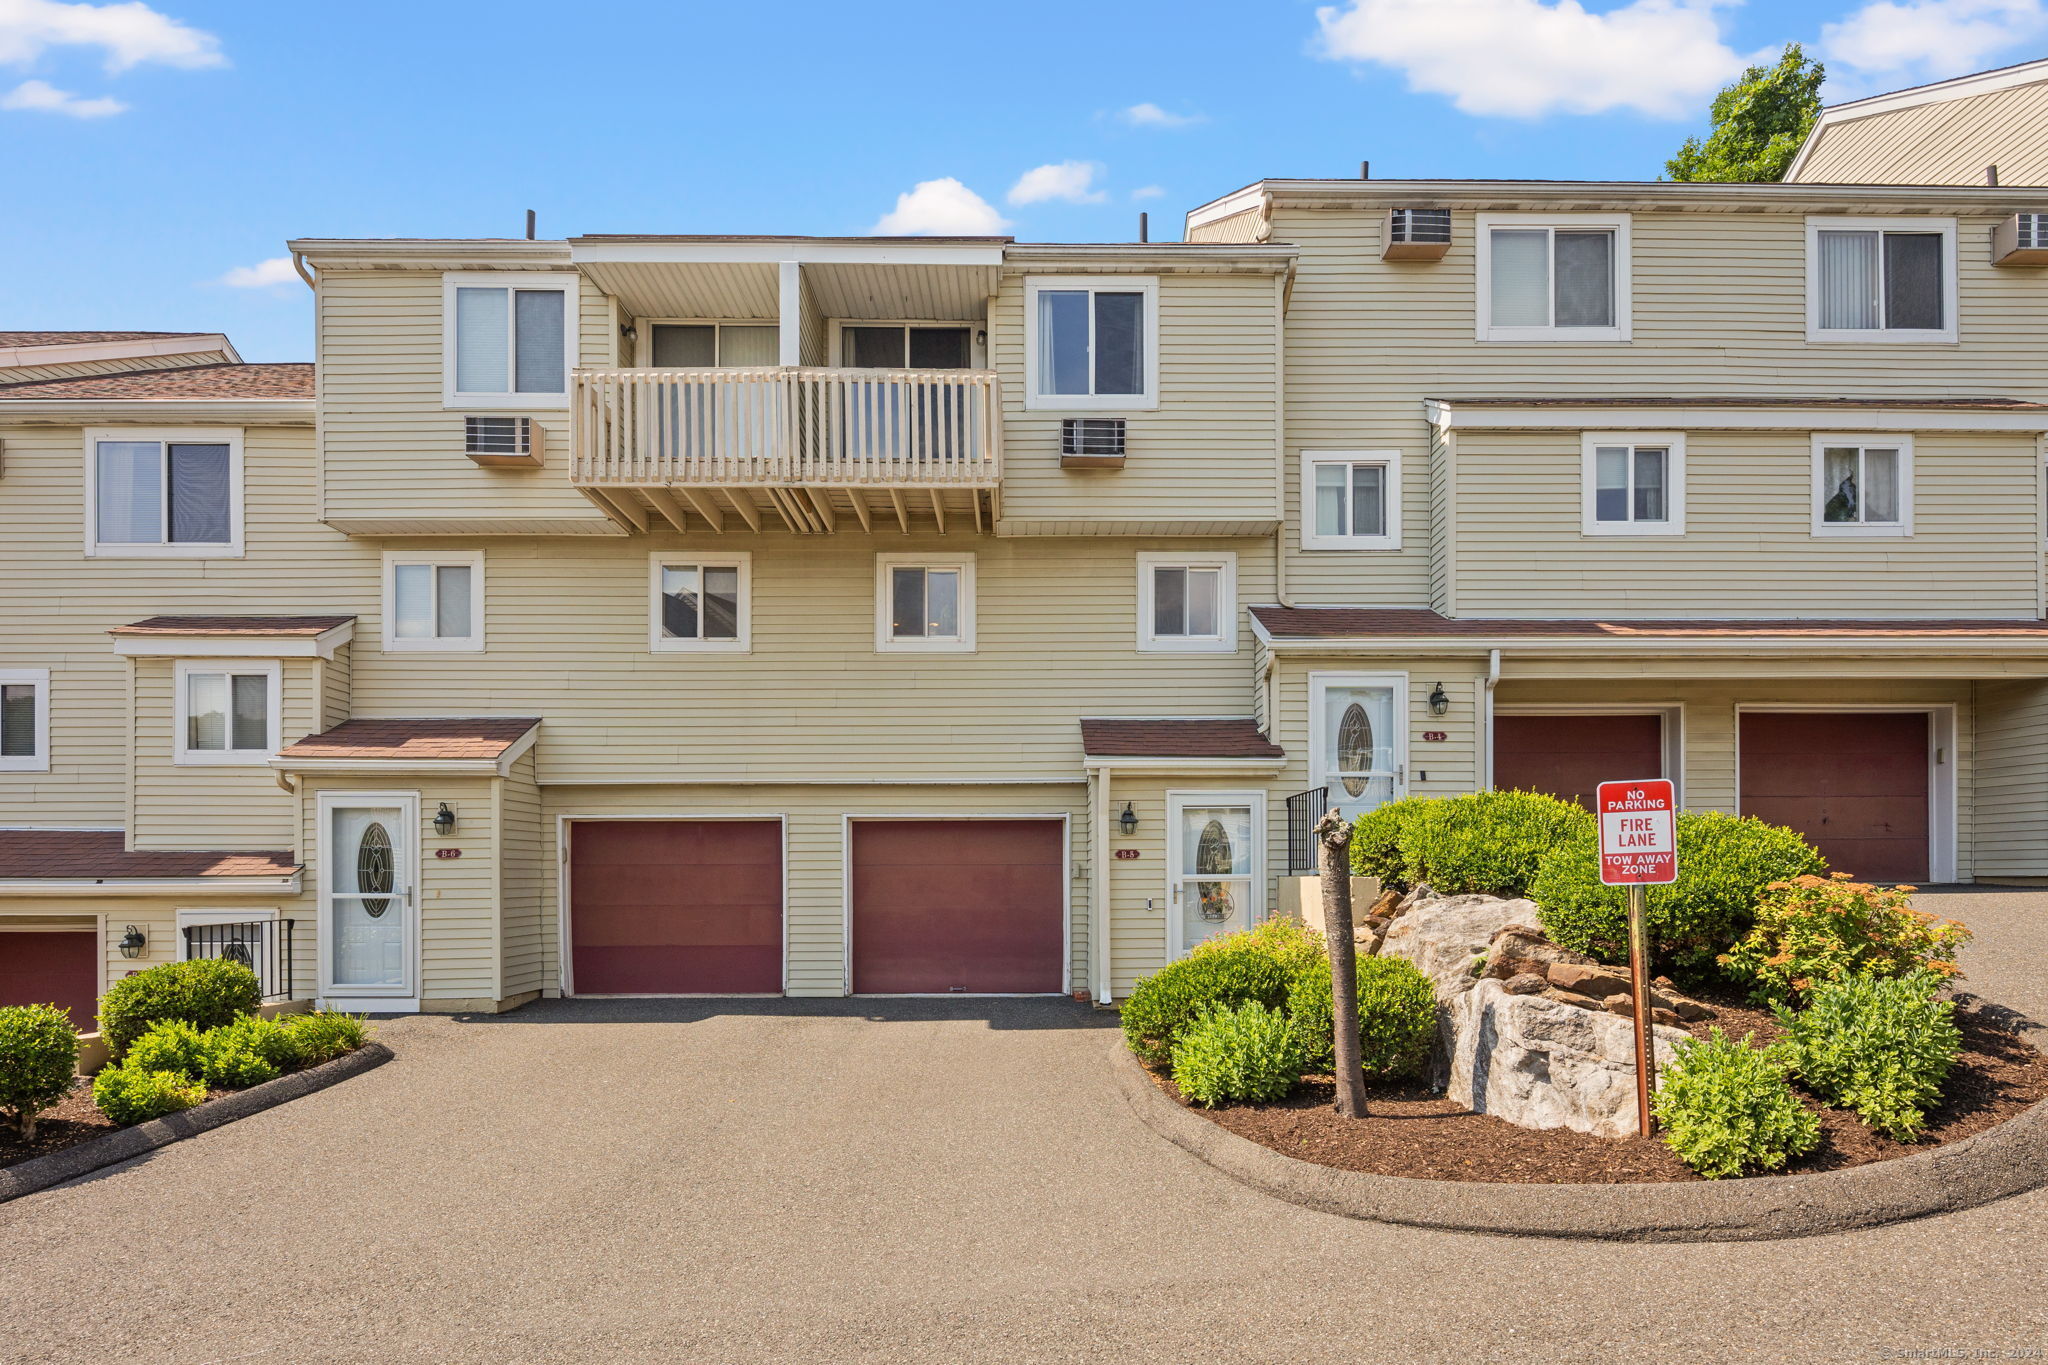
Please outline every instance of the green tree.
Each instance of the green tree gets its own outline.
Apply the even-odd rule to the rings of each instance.
[[[1825,76],[1824,65],[1808,59],[1797,43],[1788,45],[1775,66],[1753,65],[1716,95],[1711,107],[1712,131],[1705,140],[1690,137],[1665,165],[1669,178],[1676,181],[1773,182],[1781,180],[1821,110],[1819,90]]]

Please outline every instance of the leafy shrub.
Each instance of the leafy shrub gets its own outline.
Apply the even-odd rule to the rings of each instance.
[[[1433,987],[1420,969],[1407,959],[1374,956],[1358,958],[1357,968],[1362,1069],[1370,1076],[1393,1077],[1416,1074],[1427,1061],[1436,1035],[1436,1011]],[[1328,1070],[1334,1066],[1334,1009],[1331,966],[1326,956],[1297,973],[1290,984],[1285,1011],[1295,1029],[1305,1070]]]
[[[1234,1006],[1206,1006],[1181,1034],[1173,1049],[1173,1076],[1177,1087],[1187,1099],[1211,1108],[1230,1100],[1265,1102],[1283,1098],[1300,1078],[1302,1063],[1298,1040],[1286,1015],[1255,1000]]]
[[[1251,948],[1271,956],[1289,977],[1318,961],[1327,962],[1327,946],[1323,935],[1293,917],[1276,915],[1261,922],[1249,930],[1204,941],[1190,951],[1196,955],[1240,946]]]
[[[1526,895],[1545,856],[1563,840],[1585,831],[1589,838],[1593,818],[1582,808],[1547,795],[1523,791],[1487,791],[1446,798],[1411,798],[1379,807],[1360,818],[1353,833],[1353,869],[1360,874],[1378,876],[1383,886],[1411,887],[1423,881],[1442,894],[1481,894],[1512,898]]]
[[[154,1024],[130,1046],[124,1064],[143,1072],[168,1072],[193,1081],[204,1079],[210,1036],[181,1019],[167,1019]]]
[[[1748,985],[1759,999],[1789,1000],[1822,984],[1859,977],[1895,978],[1926,970],[1944,981],[1959,975],[1954,955],[1972,936],[1964,926],[1911,907],[1912,888],[1883,889],[1849,880],[1847,873],[1836,873],[1829,877],[1805,876],[1769,885],[1756,908],[1753,929],[1719,962],[1731,977]]]
[[[206,1046],[203,1058],[203,1078],[209,1086],[221,1088],[244,1088],[275,1079],[280,1073],[280,1069],[253,1050],[244,1039],[217,1028],[206,1035]]]
[[[301,1049],[302,1065],[312,1065],[360,1048],[368,1039],[368,1029],[362,1017],[341,1013],[318,1012],[283,1016],[278,1021]]]
[[[261,987],[252,969],[240,963],[222,959],[196,959],[157,965],[116,982],[102,999],[99,1017],[101,1031],[115,1060],[123,1060],[130,1045],[154,1024],[165,1019],[180,1019],[204,1031],[256,1012],[261,1000]]]
[[[58,1103],[70,1091],[76,1072],[79,1047],[77,1034],[65,1012],[53,1005],[0,1006],[0,1115],[9,1118],[24,1142],[34,1138],[38,1114]]]
[[[1677,817],[1678,880],[1646,888],[1646,907],[1653,954],[1659,967],[1689,977],[1703,974],[1751,928],[1754,907],[1769,884],[1826,872],[1825,859],[1791,830],[1719,812],[1681,812]],[[1626,890],[1600,884],[1596,830],[1590,820],[1544,859],[1530,892],[1539,907],[1539,919],[1548,936],[1560,945],[1614,963],[1626,960]]]
[[[1274,953],[1248,941],[1249,934],[1223,936],[1138,982],[1121,1009],[1121,1024],[1129,1047],[1148,1063],[1163,1064],[1170,1059],[1180,1034],[1191,1025],[1206,1006],[1238,1006],[1252,1001],[1277,1010],[1285,1003],[1289,976]]]
[[[1782,1050],[1752,1048],[1748,1038],[1734,1042],[1715,1027],[1706,1039],[1679,1043],[1675,1062],[1663,1071],[1653,1101],[1653,1111],[1663,1128],[1664,1140],[1689,1167],[1710,1180],[1740,1175],[1749,1170],[1780,1169],[1790,1157],[1812,1150],[1819,1142],[1819,1118],[1802,1105],[1788,1084],[1786,1056]]]
[[[1925,1114],[1939,1102],[1941,1087],[1961,1052],[1961,1034],[1953,1019],[1954,1004],[1934,997],[1942,978],[1932,973],[1916,973],[1899,978],[1854,977],[1813,987],[1805,1010],[1795,1013],[1780,1005],[1774,1007],[1786,1031],[1784,1044],[1794,1070],[1808,1086],[1830,1104],[1853,1110],[1869,1127],[1898,1141],[1916,1141],[1924,1132]]]
[[[209,1036],[210,1045],[219,1045],[224,1040],[231,1040],[231,1045],[253,1053],[280,1072],[295,1070],[307,1064],[306,1040],[274,1019],[249,1016],[215,1030]]]
[[[93,1089],[94,1102],[110,1120],[121,1125],[135,1124],[189,1108],[206,1099],[206,1087],[173,1072],[144,1070],[125,1064],[104,1068],[95,1079]]]

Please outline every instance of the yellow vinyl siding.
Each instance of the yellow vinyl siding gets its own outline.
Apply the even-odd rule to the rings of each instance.
[[[1279,364],[1278,303],[1281,279],[1273,274],[1158,274],[1158,406],[1154,409],[1074,412],[1025,409],[1025,281],[1032,276],[1077,273],[1079,268],[1050,263],[1023,271],[1012,265],[994,304],[989,327],[991,363],[1002,373],[1005,422],[1002,521],[1043,531],[1047,522],[1063,522],[1074,532],[1105,523],[1217,522],[1240,523],[1276,520]],[[1059,466],[1061,420],[1070,416],[1121,417],[1127,422],[1127,463],[1119,470],[1067,471]]]
[[[1977,875],[1984,878],[2048,876],[2048,681],[1978,683],[1975,696],[1980,754],[1973,799],[1977,828]]]
[[[1806,156],[1795,180],[1814,184],[1935,184],[1980,185],[1986,183],[1986,168],[1996,164],[2001,185],[2048,185],[2048,77],[2034,83],[1962,98],[1942,100],[1827,124]]]
[[[1186,233],[1186,241],[1204,243],[1255,243],[1265,240],[1265,216],[1262,210],[1254,208],[1237,213],[1190,228]]]
[[[546,983],[543,938],[544,866],[548,860],[540,791],[535,782],[535,758],[530,750],[513,764],[507,779],[497,784],[495,819],[499,833],[499,948],[502,996],[511,997],[541,990]]]
[[[133,751],[134,755],[134,821],[130,828],[130,844],[137,849],[290,849],[293,830],[291,803],[267,763],[176,763],[176,659],[151,656],[134,659]],[[281,660],[281,744],[321,728],[310,659]]]
[[[787,989],[792,996],[839,996],[846,990],[846,817],[1036,815],[1067,815],[1073,865],[1088,864],[1085,786],[1079,779],[1065,782],[992,784],[847,785],[549,786],[542,789],[548,848],[542,860],[542,934],[550,989],[561,982],[563,873],[555,841],[564,818],[753,816],[784,819]],[[1067,868],[1072,947],[1071,981],[1085,981],[1087,883]]]
[[[316,662],[320,712],[317,724],[319,730],[329,729],[348,719],[351,715],[352,697],[353,644],[338,648],[333,658]],[[286,744],[298,737],[288,733],[283,737]],[[365,642],[365,648],[374,647],[374,642]]]

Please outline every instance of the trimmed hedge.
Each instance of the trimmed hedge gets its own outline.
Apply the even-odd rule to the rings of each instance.
[[[255,973],[246,965],[223,959],[198,959],[159,964],[116,982],[103,997],[99,1014],[100,1028],[114,1060],[124,1059],[130,1046],[155,1024],[164,1020],[181,1020],[202,1031],[231,1023],[238,1018],[255,1014],[261,1002],[261,988]]]
[[[174,1072],[142,1070],[125,1064],[104,1068],[94,1080],[93,1095],[96,1106],[117,1125],[132,1125],[190,1108],[206,1099],[206,1087]]]
[[[1275,1010],[1285,1005],[1290,975],[1275,954],[1242,934],[1221,937],[1139,981],[1121,1009],[1121,1024],[1128,1046],[1147,1062],[1158,1066],[1169,1062],[1180,1035],[1192,1026],[1205,1007],[1233,1007],[1253,1002]]]
[[[1645,889],[1652,952],[1660,970],[1696,977],[1706,973],[1751,928],[1755,906],[1769,884],[1827,872],[1825,859],[1791,830],[1719,812],[1680,812],[1677,817],[1678,881]],[[1539,921],[1551,940],[1613,964],[1627,960],[1625,888],[1604,886],[1599,879],[1597,833],[1590,819],[1546,857],[1529,891],[1539,908]]]
[[[1211,1108],[1228,1101],[1268,1102],[1286,1097],[1303,1072],[1299,1041],[1286,1015],[1259,1002],[1251,1000],[1236,1006],[1206,1005],[1178,1038],[1173,1050],[1172,1068],[1175,1084],[1185,1098]]]
[[[360,1048],[368,1039],[369,1030],[362,1017],[344,1013],[316,1012],[312,1013],[281,1016],[279,1022],[301,1054],[298,1065],[310,1066]]]
[[[1370,1077],[1396,1077],[1417,1074],[1427,1062],[1435,1038],[1437,1022],[1434,991],[1427,977],[1412,962],[1401,958],[1370,956],[1356,960],[1362,1069]],[[1297,973],[1290,984],[1286,1009],[1298,1036],[1304,1070],[1327,1071],[1334,1067],[1334,1009],[1331,966],[1326,956]]]
[[[1896,978],[1855,977],[1814,987],[1805,1009],[1794,1014],[1781,1004],[1773,1007],[1786,1032],[1783,1042],[1794,1070],[1806,1085],[1831,1105],[1851,1109],[1871,1128],[1899,1142],[1917,1141],[1924,1133],[1926,1114],[1940,1103],[1942,1086],[1960,1055],[1962,1042],[1951,1002],[1934,998],[1943,978],[1923,972]]]
[[[1744,1040],[1729,1040],[1717,1026],[1706,1039],[1679,1043],[1675,1062],[1660,1075],[1652,1106],[1666,1143],[1688,1166],[1709,1180],[1737,1176],[1751,1170],[1774,1170],[1819,1144],[1819,1118],[1801,1104],[1787,1080],[1788,1059],[1783,1049],[1757,1049]]]
[[[1411,798],[1385,804],[1360,817],[1353,830],[1352,867],[1357,874],[1378,877],[1383,887],[1408,888],[1423,882],[1442,895],[1481,894],[1514,899],[1527,894],[1550,850],[1576,836],[1592,837],[1593,817],[1576,804],[1528,791],[1487,791],[1446,798]]]
[[[130,1046],[123,1063],[141,1072],[167,1072],[195,1081],[203,1078],[210,1037],[182,1019],[166,1019],[155,1024]]]
[[[75,1077],[79,1050],[78,1036],[66,1012],[50,1004],[0,1007],[0,1115],[9,1118],[23,1142],[34,1139],[39,1114],[57,1104],[70,1092]]]

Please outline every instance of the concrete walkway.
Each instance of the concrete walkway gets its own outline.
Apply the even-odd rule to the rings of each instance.
[[[1222,1177],[1140,1127],[1110,1090],[1102,1062],[1107,1020],[1062,1001],[550,1003],[496,1019],[406,1019],[379,1026],[400,1058],[368,1075],[84,1181],[0,1207],[0,1361],[300,1362],[427,1361],[1536,1361],[1665,1358],[1673,1361],[1883,1359],[1908,1351],[2021,1352],[2048,1347],[2048,1193],[1873,1233],[1753,1245],[1632,1246],[1495,1239],[1355,1223],[1272,1201]],[[1956,892],[1925,903],[1978,929],[1971,984],[2045,1018],[2041,939],[2048,895]]]

